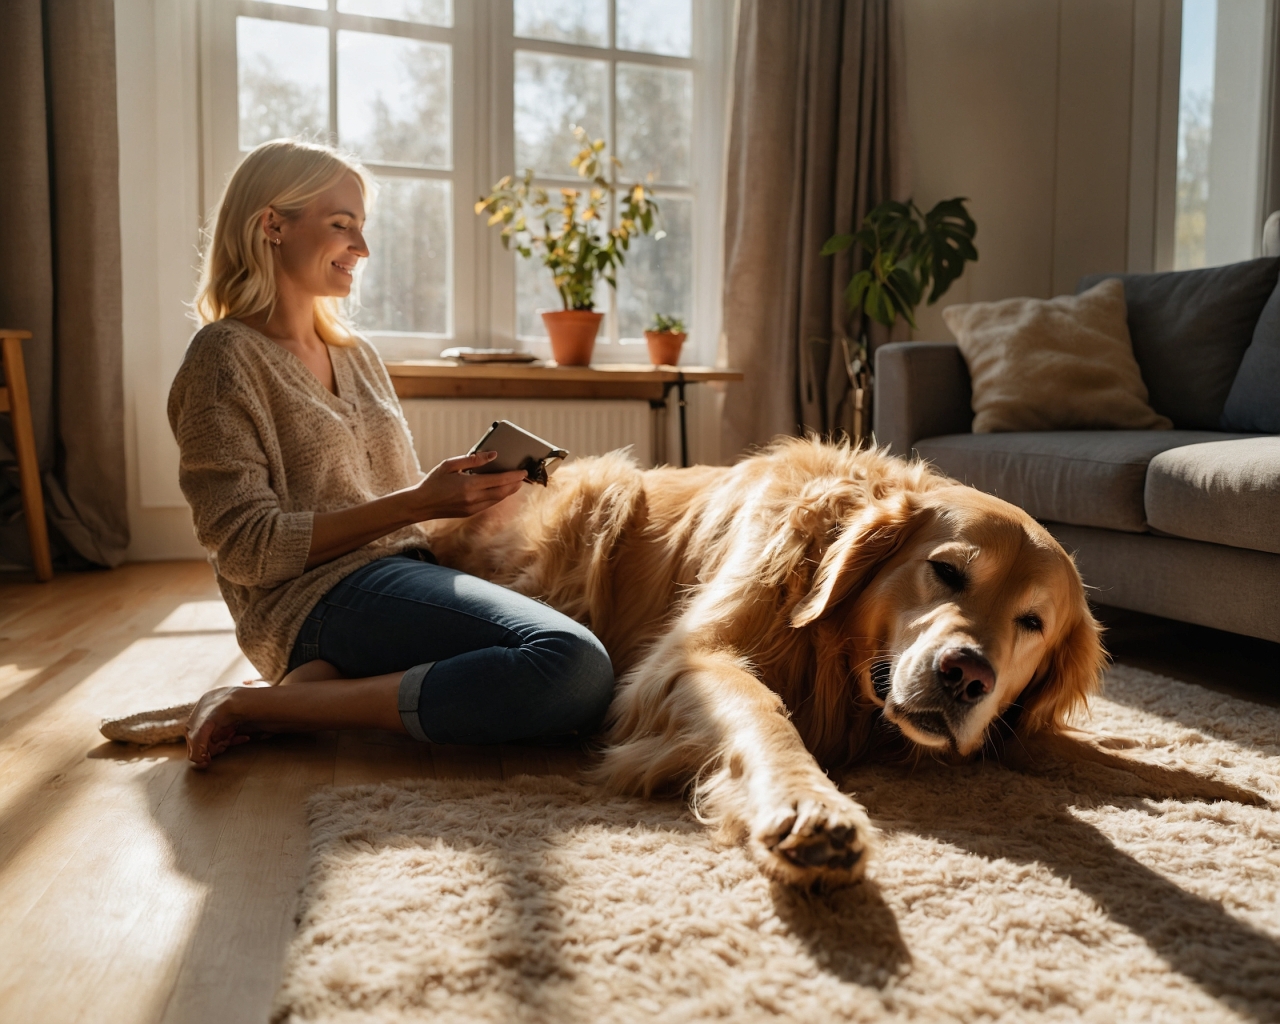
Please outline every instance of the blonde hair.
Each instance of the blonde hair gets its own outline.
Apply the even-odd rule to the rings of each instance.
[[[194,310],[202,325],[229,317],[242,318],[265,312],[269,317],[277,298],[274,262],[270,243],[262,224],[262,215],[270,208],[286,218],[298,215],[311,201],[352,173],[356,176],[367,206],[373,201],[374,185],[371,176],[357,161],[326,146],[288,139],[279,139],[260,144],[245,157],[230,178],[218,208],[213,230],[205,249]],[[354,330],[336,297],[318,297],[315,301],[315,327],[322,340],[331,345],[344,346],[354,344]]]

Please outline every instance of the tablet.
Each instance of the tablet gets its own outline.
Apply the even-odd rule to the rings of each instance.
[[[529,481],[546,485],[548,478],[548,467],[569,456],[568,452],[549,443],[541,438],[506,420],[493,421],[489,429],[468,454],[490,451],[498,452],[496,459],[472,472],[486,474],[525,469]]]

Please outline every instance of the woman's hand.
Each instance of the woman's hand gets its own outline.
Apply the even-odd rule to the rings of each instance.
[[[485,474],[466,472],[486,465],[498,456],[496,452],[483,452],[446,459],[435,466],[420,484],[404,493],[415,522],[444,518],[461,518],[481,512],[517,492],[527,476],[524,470]]]
[[[493,451],[447,459],[432,469],[420,484],[360,505],[334,512],[316,513],[313,518],[312,539],[305,566],[308,570],[406,526],[433,519],[466,517],[489,508],[518,491],[527,474],[523,470],[489,474],[474,474],[465,472],[485,465],[497,456]]]

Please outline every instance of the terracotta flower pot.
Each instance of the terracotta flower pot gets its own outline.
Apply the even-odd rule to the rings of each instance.
[[[549,337],[554,360],[559,365],[585,366],[590,364],[598,329],[605,314],[587,310],[570,310],[541,313]]]
[[[677,365],[678,363],[682,346],[687,336],[685,332],[657,331],[645,330],[645,337],[652,365]]]

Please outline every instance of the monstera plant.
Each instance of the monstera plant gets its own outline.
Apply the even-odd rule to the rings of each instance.
[[[966,199],[959,197],[941,201],[925,214],[914,202],[883,201],[870,211],[855,234],[837,234],[826,241],[821,254],[836,255],[856,246],[864,256],[864,266],[852,276],[844,292],[853,317],[858,340],[842,339],[846,367],[853,390],[854,442],[863,440],[863,422],[870,397],[872,382],[864,317],[891,329],[899,317],[915,328],[915,310],[926,297],[929,305],[935,303],[964,272],[965,263],[979,259],[974,243],[976,224],[965,207]]]
[[[845,293],[850,308],[856,314],[864,312],[872,320],[890,328],[899,316],[915,327],[914,311],[928,292],[928,304],[934,304],[963,273],[965,263],[979,259],[973,242],[977,228],[965,205],[965,198],[942,200],[925,214],[912,202],[884,201],[871,210],[856,233],[832,236],[823,246],[822,255],[835,255],[855,245],[866,255],[866,266],[851,277]]]

